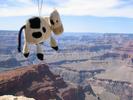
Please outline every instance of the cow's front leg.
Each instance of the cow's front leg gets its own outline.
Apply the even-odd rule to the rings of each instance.
[[[23,55],[27,58],[29,56],[29,52],[28,43],[26,42],[24,42],[23,51]]]
[[[41,47],[42,44],[40,43],[41,44],[37,44],[37,56],[39,60],[43,60],[44,55],[43,57],[43,51]]]
[[[58,46],[56,40],[51,36],[50,40],[50,44],[53,49],[57,51],[58,51]]]

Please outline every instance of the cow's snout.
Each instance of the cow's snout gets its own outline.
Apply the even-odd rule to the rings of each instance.
[[[32,33],[32,35],[34,38],[38,38],[42,37],[42,33],[40,32],[36,32]]]

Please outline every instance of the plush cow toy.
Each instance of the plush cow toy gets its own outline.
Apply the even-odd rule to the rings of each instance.
[[[59,35],[63,33],[63,27],[60,17],[59,12],[58,14],[57,10],[54,10],[50,15],[50,17],[33,17],[28,20],[26,24],[22,27],[21,28],[19,32],[18,41],[18,51],[21,52],[21,35],[23,28],[24,30],[24,38],[23,55],[27,58],[29,55],[29,51],[28,44],[35,44],[37,48],[37,55],[38,59],[43,60],[43,50],[41,48],[42,43],[49,38],[50,38],[50,43],[52,48],[57,51],[58,50],[58,46],[54,38],[53,38],[51,33],[53,32],[55,35]]]

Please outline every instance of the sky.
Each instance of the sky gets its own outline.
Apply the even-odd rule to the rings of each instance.
[[[109,33],[133,33],[133,0],[43,0],[43,5],[42,7],[41,16],[49,16],[51,12],[55,9],[57,9],[61,15],[61,17],[64,27],[65,32],[90,32]],[[38,9],[37,0],[0,0],[0,30],[19,30],[22,25],[24,25],[27,19],[33,16],[38,16]]]

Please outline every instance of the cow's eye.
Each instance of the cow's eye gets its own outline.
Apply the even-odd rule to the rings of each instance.
[[[58,20],[56,20],[56,23],[58,23]]]
[[[54,25],[54,21],[52,20],[50,20],[50,22],[53,26]]]

